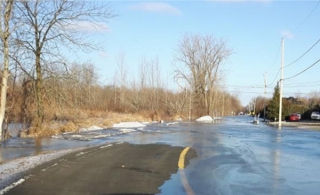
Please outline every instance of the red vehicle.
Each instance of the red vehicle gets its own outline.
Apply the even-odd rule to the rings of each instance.
[[[299,121],[300,120],[300,116],[297,114],[291,114],[289,118],[289,121]]]

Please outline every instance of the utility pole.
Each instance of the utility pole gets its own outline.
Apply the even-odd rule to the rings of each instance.
[[[282,38],[281,41],[282,54],[281,57],[281,70],[280,87],[280,95],[279,99],[280,97],[279,106],[279,124],[278,122],[279,126],[278,125],[279,129],[281,129],[282,115],[282,100],[283,84],[283,75],[284,59],[284,38]]]
[[[265,72],[264,77],[264,85],[265,83],[264,88],[264,93],[266,97],[267,80],[267,72]],[[264,123],[266,120],[265,113],[266,109],[265,102],[265,98],[264,101]]]
[[[256,96],[254,99],[254,106],[253,104],[254,110],[254,116],[256,116]]]

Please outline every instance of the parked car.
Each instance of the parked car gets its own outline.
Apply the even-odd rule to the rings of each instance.
[[[295,113],[298,115],[299,119],[300,121],[301,119],[301,114],[299,113]]]
[[[299,121],[300,120],[300,116],[297,114],[291,114],[289,118],[289,121]]]
[[[312,111],[311,118],[313,120],[320,120],[320,112],[314,111],[313,113]]]

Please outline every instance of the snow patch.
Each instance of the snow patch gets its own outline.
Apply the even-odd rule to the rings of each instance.
[[[100,149],[109,147],[113,146],[113,144],[109,144],[107,145],[99,147],[102,148]]]
[[[122,131],[124,133],[128,133],[136,131],[137,130],[129,129],[120,129],[120,131]]]
[[[80,138],[84,136],[81,135],[71,135],[72,138]]]
[[[107,134],[103,135],[97,135],[93,137],[93,139],[97,139],[109,137],[112,136],[110,134]]]
[[[171,125],[178,124],[178,122],[173,122],[171,123],[166,123],[165,125],[167,126]]]
[[[113,127],[116,128],[135,128],[143,127],[147,126],[143,124],[138,122],[120,122],[122,123],[114,124]]]
[[[88,152],[80,152],[76,154],[75,157],[76,157],[86,154]]]
[[[213,120],[214,119],[210,116],[203,116],[201,117],[197,119],[196,118],[196,122],[212,122]]]
[[[0,191],[0,195],[4,194],[10,190],[11,189],[18,185],[23,183],[25,180],[23,177],[22,179],[20,179],[16,182],[15,182],[12,184],[8,186],[2,190]]]
[[[104,128],[97,126],[92,126],[88,128],[81,128],[80,127],[79,132],[88,131],[102,130]]]

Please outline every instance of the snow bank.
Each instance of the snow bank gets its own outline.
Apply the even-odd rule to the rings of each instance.
[[[122,123],[114,124],[113,127],[116,128],[135,128],[143,127],[147,126],[143,124],[138,122],[120,122]]]
[[[212,122],[213,120],[214,119],[210,116],[203,116],[201,117],[197,119],[196,118],[196,122]]]

